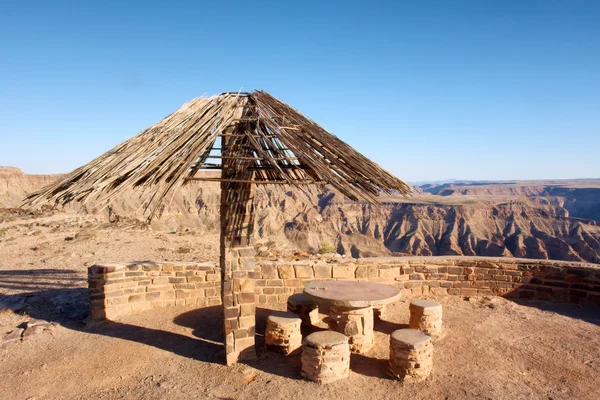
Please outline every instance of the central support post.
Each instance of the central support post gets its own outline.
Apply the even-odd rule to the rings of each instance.
[[[222,299],[224,310],[225,353],[227,365],[256,358],[255,341],[255,319],[256,305],[254,289],[255,272],[254,249],[252,239],[254,221],[253,210],[254,185],[251,181],[253,177],[252,165],[242,160],[251,159],[250,148],[247,143],[246,133],[252,130],[251,123],[239,121],[236,125],[226,130],[222,138],[222,178],[245,182],[221,182],[221,193],[220,216],[221,220],[220,263],[222,278]],[[237,119],[243,116],[243,108],[240,107]]]

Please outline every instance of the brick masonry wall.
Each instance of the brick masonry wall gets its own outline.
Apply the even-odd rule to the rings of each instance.
[[[380,282],[398,287],[404,297],[428,295],[438,296],[451,295],[473,296],[480,295],[495,295],[508,297],[529,298],[600,306],[600,265],[542,260],[472,257],[386,257],[361,259],[343,258],[320,259],[297,261],[261,261],[257,263],[255,290],[258,306],[274,303],[285,303],[289,295],[300,292],[310,283],[330,279]]]
[[[372,281],[394,285],[401,290],[403,297],[458,295],[466,296],[487,295],[522,298],[531,298],[588,305],[600,306],[600,265],[556,261],[502,258],[466,257],[387,257],[358,259],[346,258],[324,258],[296,261],[272,261],[255,259],[253,280],[240,286],[246,288],[254,287],[256,305],[285,304],[289,295],[302,292],[308,283],[330,279]],[[136,262],[128,264],[115,264],[95,265],[88,268],[89,288],[92,318],[97,320],[106,318],[110,319],[148,309],[176,305],[194,305],[202,307],[221,304],[220,270],[215,263]],[[234,319],[245,316],[254,308],[249,298],[247,304],[239,307],[244,309]],[[229,281],[234,285],[239,282]]]
[[[213,262],[193,263],[169,262],[134,262],[127,264],[114,264],[94,265],[88,268],[88,280],[91,310],[91,315],[94,320],[111,319],[121,316],[153,308],[177,305],[194,305],[202,307],[221,304],[220,283],[221,279],[220,270]]]

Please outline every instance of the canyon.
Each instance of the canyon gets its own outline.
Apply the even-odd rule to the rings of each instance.
[[[561,260],[600,263],[600,180],[554,180],[548,181],[474,182],[455,182],[414,186],[412,196],[382,195],[380,206],[351,201],[328,187],[289,187],[280,185],[258,186],[255,195],[255,233],[257,245],[265,251],[273,253],[300,251],[314,253],[333,251],[355,257],[398,255],[436,256],[440,255],[495,256]],[[219,184],[207,182],[190,182],[180,191],[148,222],[141,210],[143,194],[136,191],[126,192],[118,199],[107,205],[73,203],[64,208],[43,207],[37,210],[24,210],[19,208],[25,195],[58,179],[62,175],[29,175],[14,167],[0,167],[0,230],[6,231],[20,225],[35,224],[50,217],[57,226],[74,215],[93,217],[96,222],[117,227],[124,224],[148,225],[153,230],[172,232],[190,232],[198,235],[219,233]]]

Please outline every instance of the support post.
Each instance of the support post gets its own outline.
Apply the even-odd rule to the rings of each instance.
[[[220,261],[222,277],[222,299],[224,310],[225,352],[227,365],[256,358],[255,339],[255,317],[256,305],[254,289],[255,270],[254,251],[252,237],[254,221],[253,210],[254,184],[251,182],[254,174],[248,162],[240,161],[248,157],[247,137],[243,136],[224,136],[222,138],[222,154],[228,158],[223,157],[222,178],[227,179],[245,180],[249,182],[221,182],[221,193],[220,216],[221,220]],[[236,134],[251,131],[252,127],[247,123],[239,123],[228,130]],[[239,114],[242,115],[242,107]]]

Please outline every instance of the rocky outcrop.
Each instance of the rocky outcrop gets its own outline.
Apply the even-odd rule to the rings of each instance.
[[[259,187],[256,191],[255,200],[257,240],[275,247],[286,246],[312,252],[333,251],[355,257],[364,257],[393,254],[402,255],[424,255],[507,256],[600,263],[600,187],[576,188],[564,186],[550,186],[537,183],[530,186],[509,183],[505,185],[473,185],[467,187],[452,185],[428,186],[408,200],[385,196],[381,207],[348,201],[334,191],[308,187],[302,191],[278,186]],[[169,230],[193,229],[201,233],[219,230],[219,184],[194,182],[184,187],[151,223],[154,229]],[[58,178],[51,175],[25,175],[18,170],[3,167],[0,171],[0,207],[16,207],[25,194]],[[101,215],[109,221],[128,219],[144,220],[140,207],[139,193],[128,192],[106,208],[97,208],[78,204],[68,207],[66,211]]]

